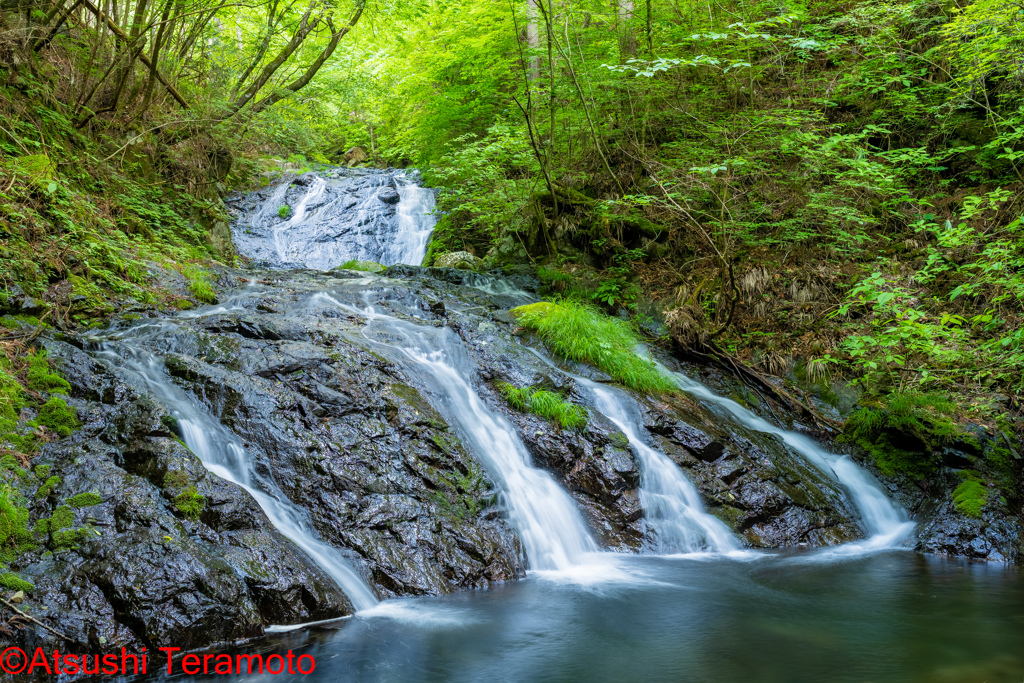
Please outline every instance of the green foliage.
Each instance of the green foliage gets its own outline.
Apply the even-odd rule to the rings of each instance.
[[[38,419],[39,423],[53,430],[63,437],[69,436],[72,432],[80,426],[75,410],[69,407],[61,396],[53,396],[44,404],[40,407]]]
[[[904,392],[888,394],[877,406],[860,408],[849,417],[844,426],[843,439],[857,444],[871,453],[880,469],[885,474],[907,474],[916,478],[923,478],[937,469],[941,459],[937,451],[942,447],[958,441],[970,443],[974,438],[963,432],[955,420],[957,407],[947,398],[941,395]]]
[[[639,356],[636,350],[641,341],[626,322],[600,313],[585,305],[570,300],[558,303],[542,302],[519,307],[511,311],[521,325],[536,332],[553,351],[570,360],[592,364],[606,372],[616,381],[632,389],[644,392],[667,392],[677,390],[674,382],[658,370],[654,363]]]
[[[206,498],[200,494],[195,486],[190,484],[183,489],[173,500],[175,508],[185,517],[192,520],[198,520],[206,506]]]
[[[80,508],[98,505],[102,503],[102,498],[98,493],[92,492],[83,492],[70,497],[66,501],[68,505],[74,508]]]
[[[515,387],[505,382],[497,382],[495,386],[511,407],[520,412],[529,412],[558,423],[563,429],[580,429],[586,425],[588,420],[588,415],[585,408],[567,401],[557,393],[528,387],[520,388]]]
[[[280,218],[285,219],[289,218],[291,215],[291,210],[290,206],[286,205],[281,205],[277,211],[277,214]]]
[[[35,547],[33,536],[28,527],[29,512],[21,495],[8,484],[0,484],[0,564],[4,565],[8,564],[18,555]]]
[[[968,470],[957,472],[962,481],[952,494],[953,501],[957,510],[966,516],[980,519],[982,510],[988,500],[988,491],[984,483],[975,472]]]
[[[62,480],[60,476],[50,476],[39,486],[35,494],[35,498],[40,499],[46,498],[55,492]]]

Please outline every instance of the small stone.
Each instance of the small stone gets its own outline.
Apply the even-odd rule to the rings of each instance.
[[[19,590],[10,597],[10,602],[17,604],[23,603],[24,597],[24,592]]]

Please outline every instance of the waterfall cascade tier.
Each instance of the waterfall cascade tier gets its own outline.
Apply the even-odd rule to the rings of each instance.
[[[627,437],[642,466],[640,498],[644,513],[644,522],[655,549],[660,553],[671,553],[705,551],[724,552],[739,550],[740,544],[723,522],[708,513],[695,487],[666,455],[650,446],[642,434],[644,429],[637,415],[635,403],[623,391],[578,378],[577,380],[593,394],[595,407],[617,426]]]
[[[351,260],[376,262],[385,265],[403,264],[418,265],[423,261],[430,235],[434,227],[434,191],[421,186],[416,171],[349,169],[342,168],[322,173],[308,173],[298,177],[289,177],[276,185],[247,195],[238,194],[228,198],[229,210],[233,215],[232,236],[238,253],[260,266],[278,268],[304,268],[328,270]]]
[[[376,345],[393,352],[391,356],[426,381],[436,406],[459,430],[472,454],[483,463],[499,483],[506,508],[523,541],[530,568],[537,570],[566,570],[583,563],[587,555],[599,550],[572,499],[555,481],[550,474],[532,466],[529,454],[514,428],[485,405],[469,379],[473,365],[460,340],[449,328],[437,328],[405,321],[376,312],[373,307],[359,308],[341,303],[325,294],[314,295],[314,301],[329,302],[368,320],[362,334]]]
[[[209,412],[200,408],[195,401],[173,384],[163,369],[163,362],[152,353],[132,347],[130,341],[137,331],[151,338],[172,326],[144,324],[137,330],[121,331],[118,343],[101,343],[96,355],[120,364],[139,378],[151,392],[175,417],[184,442],[210,472],[242,487],[252,495],[275,528],[299,547],[339,586],[357,610],[369,609],[379,602],[373,591],[339,551],[320,540],[310,526],[303,510],[290,502],[273,479],[258,472],[252,459],[237,436],[218,422]]]
[[[915,525],[907,519],[907,514],[893,503],[870,474],[847,456],[840,456],[827,451],[809,437],[775,426],[732,400],[718,395],[701,383],[681,373],[671,373],[682,390],[712,406],[717,406],[739,424],[750,429],[775,436],[818,469],[844,486],[861,516],[868,538],[865,543],[851,544],[851,548],[868,550],[900,547],[906,540]]]

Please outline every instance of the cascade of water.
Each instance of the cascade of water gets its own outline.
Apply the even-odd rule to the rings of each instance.
[[[386,265],[399,264],[420,265],[425,257],[428,241],[436,223],[433,213],[435,206],[435,196],[433,191],[418,185],[413,179],[401,178],[398,183],[400,198],[397,208],[398,222],[398,229],[392,244],[388,246],[379,262]]]
[[[392,356],[428,381],[430,390],[435,394],[437,407],[457,426],[474,454],[479,458],[500,486],[512,523],[520,532],[531,568],[537,570],[565,570],[582,564],[587,554],[597,552],[598,548],[570,497],[548,473],[532,466],[529,453],[512,426],[486,406],[468,380],[471,361],[459,338],[448,328],[436,328],[413,324],[376,312],[372,307],[361,309],[341,303],[328,294],[317,294],[311,303],[330,303],[367,319],[363,332],[365,337],[379,346],[399,351]]]
[[[281,240],[282,233],[300,224],[306,219],[307,207],[321,198],[324,194],[326,187],[326,181],[320,177],[315,177],[311,183],[309,188],[300,200],[292,209],[292,214],[287,222],[273,229],[273,239],[275,248],[281,261],[287,263],[293,258],[301,262],[304,256],[295,249],[288,250]]]
[[[877,481],[848,457],[829,453],[808,437],[777,427],[730,399],[718,395],[702,384],[681,373],[673,373],[662,367],[665,372],[674,377],[679,387],[684,391],[724,410],[737,422],[747,428],[776,436],[828,476],[832,477],[846,488],[859,512],[869,537],[865,543],[855,547],[869,550],[898,547],[905,541],[915,525],[908,520],[905,512],[899,508],[885,495]]]
[[[595,407],[617,426],[627,437],[641,464],[641,482],[640,497],[645,522],[661,553],[702,551],[727,552],[739,550],[740,545],[724,523],[707,512],[695,487],[669,457],[648,445],[640,435],[644,430],[634,401],[623,392],[577,376],[576,380],[590,391],[594,398]]]
[[[185,443],[209,471],[246,489],[261,507],[275,528],[299,547],[336,582],[357,610],[370,609],[379,602],[373,592],[339,552],[318,539],[301,510],[291,503],[271,478],[260,476],[256,471],[252,459],[236,436],[199,407],[174,385],[162,370],[160,360],[152,354],[124,345],[115,350],[108,344],[102,344],[97,354],[117,362],[140,378],[154,395],[173,413],[179,424]]]

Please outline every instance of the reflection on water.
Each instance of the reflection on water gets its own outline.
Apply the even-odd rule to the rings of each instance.
[[[635,584],[609,583],[603,590],[534,578],[483,592],[385,603],[367,615],[274,635],[243,647],[244,651],[312,653],[317,670],[304,681],[723,681],[792,682],[813,681],[967,683],[1024,681],[1024,581],[1019,571],[999,565],[974,564],[895,552],[842,561],[805,562],[807,556],[765,555],[760,560],[745,562],[639,557],[622,558],[648,579]]]

